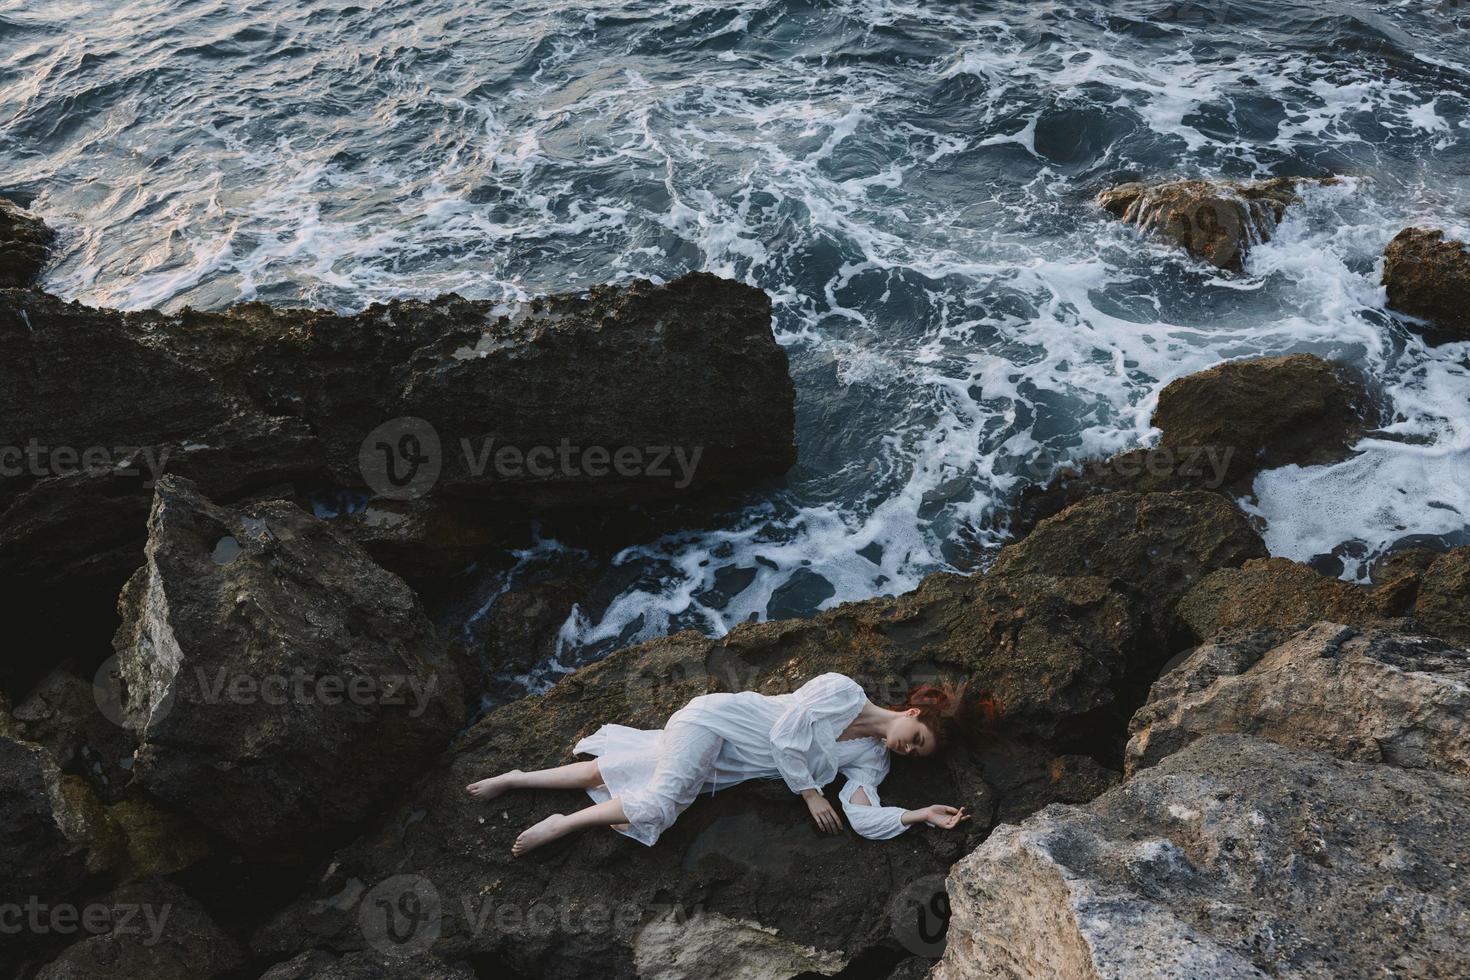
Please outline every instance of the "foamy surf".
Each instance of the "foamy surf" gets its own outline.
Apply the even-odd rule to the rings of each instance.
[[[1391,413],[1337,466],[1263,473],[1249,501],[1273,551],[1360,578],[1375,555],[1425,535],[1459,540],[1470,527],[1465,481],[1470,405],[1466,344],[1429,347],[1386,314],[1377,261],[1386,242],[1406,224],[1428,221],[1465,234],[1470,170],[1470,80],[1463,46],[1418,6],[1271,4],[1069,4],[751,3],[487,5],[470,18],[451,3],[381,3],[367,21],[306,0],[280,5],[276,30],[255,33],[228,4],[158,5],[148,17],[90,25],[90,70],[80,72],[73,10],[6,14],[25,28],[0,38],[4,186],[36,190],[39,213],[68,233],[45,285],[70,299],[128,308],[221,307],[247,298],[355,309],[373,301],[451,291],[510,302],[598,282],[706,269],[766,288],[797,384],[801,462],[784,487],[747,497],[711,523],[600,555],[606,587],[567,617],[556,661],[520,679],[532,687],[617,645],[687,627],[719,634],[748,619],[806,614],[847,600],[908,590],[932,570],[980,568],[1004,539],[1005,511],[1021,490],[1070,462],[1151,442],[1151,407],[1168,381],[1230,358],[1309,350],[1360,369]],[[1105,184],[1131,178],[1330,173],[1349,179],[1311,193],[1237,278],[1223,275],[1106,218],[1090,201]],[[486,574],[479,610],[516,576],[558,560],[556,541],[516,556],[518,572]]]

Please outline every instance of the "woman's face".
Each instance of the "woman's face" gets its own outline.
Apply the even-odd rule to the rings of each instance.
[[[937,743],[932,730],[917,720],[918,709],[910,709],[896,719],[890,729],[885,742],[891,752],[901,755],[929,756],[936,750]]]

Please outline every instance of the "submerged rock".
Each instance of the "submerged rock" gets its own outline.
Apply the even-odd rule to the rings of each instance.
[[[359,822],[420,771],[463,721],[464,696],[457,670],[409,588],[327,524],[282,500],[233,509],[213,505],[185,480],[167,476],[160,481],[149,525],[146,565],[130,581],[118,605],[124,621],[117,634],[118,670],[124,685],[123,718],[140,737],[135,777],[154,796],[252,853],[284,858],[317,835]]]
[[[1009,977],[1247,978],[1325,975],[1346,980],[1384,976],[1453,977],[1470,975],[1470,958],[1461,939],[1470,929],[1470,875],[1462,858],[1470,839],[1463,817],[1470,787],[1462,777],[1383,764],[1351,762],[1249,736],[1212,734],[1195,742],[1084,807],[1052,806],[1019,825],[1002,827],[951,871],[948,882],[952,913],[946,955],[932,975],[937,980]]]
[[[53,231],[40,219],[7,200],[0,199],[0,288],[23,288],[32,285],[37,279],[48,258],[49,248],[55,236]]]
[[[1447,239],[1442,230],[1410,227],[1402,230],[1385,249],[1383,278],[1389,306],[1429,322],[1436,339],[1453,340],[1470,339],[1470,250],[1465,243]]]
[[[1224,270],[1242,272],[1244,257],[1251,246],[1270,240],[1289,206],[1300,200],[1299,188],[1302,178],[1277,178],[1269,180],[1245,183],[1184,180],[1159,184],[1127,183],[1098,194],[1097,203],[1115,217],[1171,241],[1195,257]]]
[[[1087,462],[1076,470],[1063,473],[1048,486],[1027,491],[1012,521],[1013,530],[1024,534],[1038,521],[1093,494],[1120,491],[1212,490],[1235,495],[1246,493],[1258,470],[1286,465],[1316,466],[1346,458],[1373,410],[1360,378],[1312,354],[1295,354],[1228,362],[1172,381],[1162,390],[1151,423],[1162,431],[1158,445]]]
[[[1177,450],[1211,446],[1227,457],[1227,479],[1289,464],[1308,466],[1344,459],[1360,431],[1367,406],[1362,384],[1356,379],[1346,380],[1341,369],[1312,354],[1296,354],[1227,362],[1171,382],[1161,391],[1152,422],[1162,430],[1161,446]]]

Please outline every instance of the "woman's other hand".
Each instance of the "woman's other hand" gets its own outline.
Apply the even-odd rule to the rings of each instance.
[[[934,804],[924,809],[924,821],[933,827],[949,830],[957,828],[961,823],[970,819],[972,814],[967,813],[963,807],[959,808],[941,804]]]
[[[835,810],[820,791],[814,790],[808,790],[801,793],[807,804],[811,815],[819,830],[828,833],[840,833],[842,829],[842,823]]]

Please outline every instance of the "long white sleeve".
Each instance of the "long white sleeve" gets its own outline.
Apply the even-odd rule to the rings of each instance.
[[[792,792],[800,793],[808,789],[819,789],[835,776],[836,770],[826,747],[859,712],[866,697],[861,687],[853,680],[839,673],[826,673],[810,680],[794,693],[790,704],[774,723],[770,732],[773,760],[778,771]]]
[[[901,820],[906,808],[882,805],[876,787],[886,775],[886,766],[882,772],[867,766],[854,766],[843,770],[848,780],[839,793],[839,798],[848,821],[855,831],[865,838],[884,839],[895,837],[909,828]],[[863,791],[869,803],[865,804],[852,800],[859,789]]]

